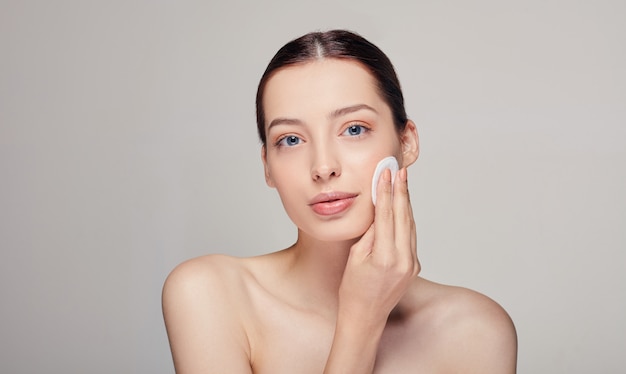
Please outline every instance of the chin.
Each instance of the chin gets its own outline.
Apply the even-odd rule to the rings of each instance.
[[[327,224],[321,225],[317,225],[314,227],[301,228],[301,230],[307,233],[307,235],[317,240],[327,242],[334,242],[351,241],[359,239],[367,230],[371,226],[371,221],[367,222],[361,222],[348,221],[344,222],[327,222]]]
[[[355,206],[350,211],[345,214],[340,216],[321,218],[310,213],[302,214],[299,212],[291,212],[287,210],[288,215],[293,223],[297,226],[300,231],[312,239],[325,242],[334,242],[353,241],[360,238],[369,228],[374,220],[374,211],[373,207]]]

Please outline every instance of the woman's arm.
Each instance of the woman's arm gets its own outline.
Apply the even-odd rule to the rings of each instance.
[[[409,198],[406,167],[398,172],[395,185],[391,184],[391,172],[385,169],[377,187],[378,200],[375,209],[375,221],[359,242],[352,247],[339,291],[339,306],[334,339],[324,373],[372,373],[380,339],[389,315],[420,270],[420,266],[416,252],[416,237],[414,220]]]
[[[436,360],[446,372],[457,372],[483,374],[515,374],[517,364],[517,338],[514,324],[504,309],[494,301],[484,295],[468,290],[461,290],[453,293],[444,301],[446,311],[440,314],[444,315],[438,323],[438,333],[431,343],[436,349],[437,355]]]
[[[236,314],[231,312],[236,307],[227,292],[230,281],[216,262],[213,256],[189,260],[175,268],[165,282],[162,298],[163,312],[175,368],[177,374],[207,373],[224,373],[243,374],[252,373],[249,360],[249,349],[246,336],[241,325],[235,318]]]

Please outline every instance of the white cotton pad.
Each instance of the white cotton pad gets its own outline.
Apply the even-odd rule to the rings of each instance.
[[[377,164],[372,180],[372,200],[375,206],[376,202],[376,193],[378,181],[382,173],[386,169],[390,169],[391,173],[392,183],[392,188],[395,178],[395,176],[399,168],[398,162],[394,156],[390,156],[383,159]]]

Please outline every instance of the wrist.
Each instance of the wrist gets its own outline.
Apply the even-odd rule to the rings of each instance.
[[[377,322],[373,319],[361,318],[356,318],[347,313],[338,315],[331,349],[324,374],[345,373],[371,373],[373,369],[378,349],[379,344],[385,324],[384,322]]]
[[[380,308],[354,305],[342,304],[341,301],[338,308],[337,321],[337,325],[343,326],[347,329],[363,330],[368,331],[378,331],[381,333],[385,326],[389,315],[387,311],[381,311]]]
[[[335,329],[335,337],[340,337],[346,341],[350,340],[354,344],[361,345],[370,342],[377,346],[379,340],[386,324],[387,316],[382,316],[362,311],[357,313],[339,309]]]

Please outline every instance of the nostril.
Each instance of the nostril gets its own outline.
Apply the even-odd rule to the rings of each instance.
[[[311,171],[311,175],[313,179],[317,181],[320,180],[325,180],[329,178],[335,178],[341,175],[341,171],[338,165],[330,165],[326,164],[322,166],[318,166],[314,167]]]

